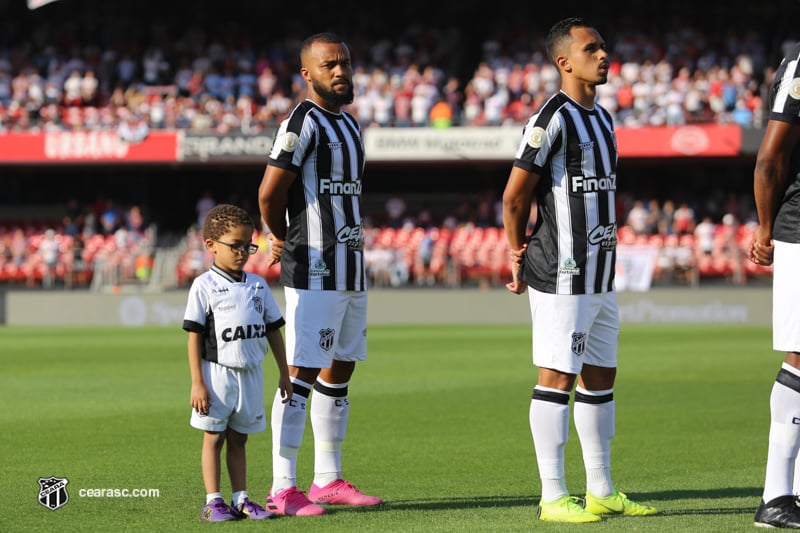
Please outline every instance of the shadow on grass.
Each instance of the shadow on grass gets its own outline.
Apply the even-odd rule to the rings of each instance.
[[[538,494],[529,496],[478,496],[474,497],[408,500],[395,500],[386,502],[381,506],[371,509],[402,510],[433,510],[518,507],[523,506],[536,506],[539,500]],[[670,491],[639,492],[628,494],[632,500],[650,503],[659,501],[666,502],[681,500],[706,500],[741,498],[760,498],[763,489],[759,487],[733,487],[718,489],[686,489]],[[754,513],[757,503],[738,507],[722,507],[712,506],[690,509],[660,509],[659,516],[696,515],[748,515]]]
[[[752,498],[756,500],[750,505],[745,505],[737,507],[722,507],[708,506],[700,508],[680,509],[663,509],[658,514],[664,516],[695,515],[753,515],[763,492],[763,487],[731,487],[718,489],[687,489],[668,491],[642,492],[631,495],[632,499],[649,502],[659,501],[666,502],[680,500],[706,500],[740,498]]]
[[[477,496],[475,497],[453,498],[425,499],[421,500],[395,500],[384,503],[384,507],[394,510],[421,510],[454,509],[495,508],[526,506],[535,506],[539,499],[531,496],[519,497],[521,496]]]
[[[741,498],[760,497],[763,491],[763,487],[730,487],[728,488],[700,489],[694,489],[688,488],[679,490],[627,493],[633,499],[663,501],[667,501],[689,499],[712,499]]]

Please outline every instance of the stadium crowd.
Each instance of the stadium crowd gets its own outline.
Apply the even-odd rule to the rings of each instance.
[[[294,60],[300,42],[289,38],[271,42],[240,34],[236,27],[211,32],[203,25],[187,21],[178,29],[155,21],[143,24],[139,42],[115,37],[126,34],[119,27],[106,27],[99,37],[68,25],[43,25],[0,47],[0,131],[115,130],[135,141],[152,129],[187,129],[200,132],[230,132],[255,133],[273,128],[303,95],[304,86]],[[465,32],[450,27],[443,29],[413,25],[382,37],[350,36],[355,69],[356,100],[349,109],[367,127],[520,125],[558,88],[558,74],[545,58],[543,32],[509,22],[487,30],[479,47],[467,46]],[[682,20],[663,19],[646,31],[614,19],[610,82],[599,89],[601,103],[614,114],[618,124],[632,126],[718,122],[759,128],[763,122],[763,92],[769,81],[775,52],[758,31],[704,30]]]
[[[482,287],[501,286],[509,276],[508,246],[502,228],[500,199],[495,191],[487,190],[463,197],[453,208],[443,213],[425,205],[409,207],[400,195],[388,197],[382,211],[369,213],[365,220],[365,249],[369,281],[376,286],[457,286],[474,283]],[[101,196],[91,205],[79,205],[71,199],[62,219],[32,224],[0,223],[0,284],[34,287],[86,287],[99,274],[105,284],[147,284],[153,271],[156,251],[157,229],[138,205],[123,205]],[[618,243],[630,250],[648,251],[653,284],[698,286],[701,282],[719,282],[738,285],[766,280],[772,270],[752,264],[745,255],[757,223],[751,197],[717,191],[700,201],[641,199],[627,192],[618,195]],[[209,268],[212,257],[204,248],[197,221],[192,223],[174,248],[177,257],[174,269],[163,281],[169,286],[186,287],[198,273]],[[249,259],[248,268],[275,282],[280,271],[278,265],[270,265],[269,242],[257,212],[252,212],[257,230],[254,240],[261,250]],[[218,201],[206,192],[197,201],[198,218]],[[536,205],[532,205],[530,227],[535,223]]]
[[[268,32],[244,27],[244,23],[259,24],[257,15],[232,22],[211,3],[190,3],[192,14],[170,20],[144,8],[134,13],[108,2],[102,4],[57,2],[41,11],[49,16],[0,17],[0,133],[75,130],[115,130],[132,143],[156,129],[182,129],[203,132],[252,134],[273,129],[304,93],[296,62],[300,37],[311,33],[310,26],[297,20]],[[514,3],[512,16],[458,25],[451,20],[397,24],[377,6],[359,6],[356,11],[311,4],[308,9],[330,16],[328,29],[341,30],[351,44],[356,99],[349,109],[365,127],[520,126],[558,86],[557,73],[544,57],[545,22],[541,28]],[[707,5],[703,17],[693,18],[689,0],[676,0],[668,15],[648,18],[622,10],[592,18],[605,32],[612,58],[610,83],[599,87],[599,98],[621,126],[654,126],[693,123],[735,123],[756,129],[763,125],[765,94],[777,58],[791,42],[776,42],[770,6],[750,6],[734,12],[724,5]],[[503,282],[508,256],[497,212],[497,193],[475,192],[450,213],[434,213],[425,206],[411,213],[372,212],[367,230],[371,280],[377,285],[460,283],[472,279],[484,285]],[[696,284],[703,278],[718,278],[742,284],[764,273],[753,271],[731,239],[732,234],[740,246],[754,226],[753,200],[749,193],[710,191],[683,207],[684,198],[656,198],[641,191],[618,194],[619,243],[656,248],[655,282]],[[102,226],[105,209],[85,205],[79,215],[70,209],[67,218],[28,225],[0,222],[0,282],[30,285],[90,282],[97,264],[116,265],[117,276],[146,283],[152,268],[154,232],[145,222],[131,230],[125,217],[135,205],[116,211],[114,230]],[[180,285],[207,260],[191,226],[182,244],[182,259],[176,274]],[[40,244],[54,237],[62,254],[54,268]],[[250,258],[255,269],[262,254]],[[762,23],[749,15],[760,12]]]

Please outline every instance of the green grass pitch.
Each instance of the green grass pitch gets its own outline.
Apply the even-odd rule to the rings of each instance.
[[[345,475],[366,492],[382,496],[387,504],[377,509],[333,508],[326,517],[283,517],[264,523],[201,524],[197,516],[205,498],[200,469],[201,433],[189,426],[189,380],[185,334],[178,327],[141,329],[0,327],[0,449],[4,465],[0,483],[5,503],[0,522],[1,531],[285,531],[368,532],[562,531],[725,532],[753,530],[753,514],[761,495],[769,420],[768,397],[783,355],[771,351],[770,328],[733,326],[622,326],[617,387],[617,434],[613,444],[613,473],[616,485],[631,497],[653,504],[662,511],[657,517],[611,517],[598,524],[568,526],[538,522],[535,517],[539,485],[527,413],[536,374],[530,358],[530,332],[527,326],[371,326],[369,362],[359,365],[350,388],[351,416],[344,454]],[[248,446],[249,490],[252,498],[263,503],[271,480],[270,431],[251,436]],[[67,477],[69,502],[53,512],[38,502],[39,477]],[[585,486],[579,444],[573,428],[567,448],[568,488],[582,496]],[[80,489],[156,489],[158,498],[80,497]],[[312,481],[313,441],[309,422],[300,456],[298,476],[302,490]],[[270,357],[265,364],[270,399],[277,374]],[[223,493],[230,499],[230,486],[223,466]]]

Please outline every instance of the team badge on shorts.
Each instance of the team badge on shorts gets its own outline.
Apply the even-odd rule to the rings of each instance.
[[[40,490],[38,494],[38,500],[40,504],[54,511],[68,502],[69,498],[66,488],[68,482],[68,478],[62,478],[50,477],[48,478],[39,478],[38,482],[40,486]]]
[[[572,341],[571,348],[572,352],[579,356],[585,352],[587,334],[583,332],[577,332],[572,334]]]
[[[320,337],[319,341],[319,345],[324,351],[329,351],[333,345],[335,330],[332,328],[326,328],[319,330]]]

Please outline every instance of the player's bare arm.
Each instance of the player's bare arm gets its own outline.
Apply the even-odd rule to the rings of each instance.
[[[201,357],[202,336],[196,332],[189,332],[188,337],[188,345],[187,347],[190,371],[191,381],[190,401],[191,407],[203,414],[207,414],[210,403],[210,398],[207,387],[204,382],[201,367]]]
[[[282,403],[286,403],[290,401],[293,395],[293,387],[290,378],[286,357],[285,343],[281,331],[278,329],[267,332],[267,339],[275,361],[279,371],[279,388],[282,399]]]
[[[754,192],[759,221],[759,227],[755,234],[750,248],[749,259],[756,264],[765,265],[772,265],[774,248],[772,237],[772,229],[780,201],[787,187],[787,171],[789,167],[792,150],[800,140],[800,125],[774,120],[769,120],[757,157],[754,173]]]
[[[515,166],[511,171],[503,195],[503,221],[505,233],[511,252],[511,261],[512,281],[506,284],[507,289],[516,294],[523,294],[528,286],[518,278],[518,274],[521,267],[526,246],[526,228],[530,214],[532,193],[539,179],[538,175]]]
[[[279,263],[286,235],[286,212],[288,201],[288,191],[296,176],[295,172],[268,165],[265,170],[258,192],[258,198],[260,213],[271,233],[270,237],[272,254],[272,264]]]

